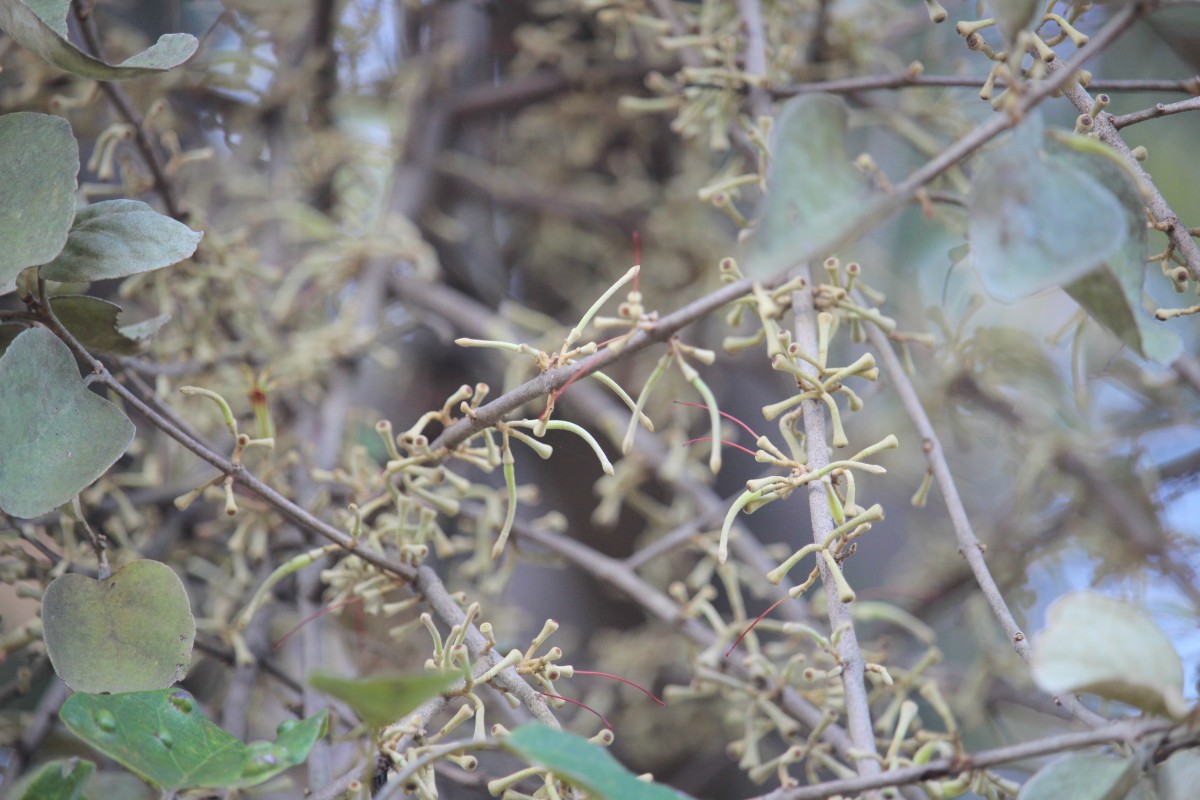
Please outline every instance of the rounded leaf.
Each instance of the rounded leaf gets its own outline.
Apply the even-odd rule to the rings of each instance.
[[[15,291],[17,274],[25,268],[50,261],[63,249],[75,211],[75,195],[79,165],[78,146],[67,121],[59,117],[29,112],[0,115],[0,224],[0,295]]]
[[[187,674],[195,633],[195,623],[186,591],[175,571],[158,561],[138,560],[123,567],[101,582],[80,574],[62,574],[47,587],[42,600],[42,616],[46,648],[57,675],[75,691],[91,693],[143,691],[168,687]]]
[[[170,217],[160,214],[143,202],[132,200],[110,200],[91,204],[76,215],[65,246],[53,261],[41,268],[40,275],[46,279],[67,282],[105,280],[154,270],[174,264],[192,255],[202,235]]]
[[[1066,595],[1053,603],[1047,612],[1048,625],[1034,640],[1031,667],[1034,680],[1043,689],[1052,693],[1087,692],[1134,706],[1148,712],[1178,719],[1189,711],[1183,697],[1184,672],[1181,660],[1170,641],[1145,611],[1135,606],[1092,592],[1079,592]]]
[[[815,240],[835,237],[848,230],[870,193],[868,182],[849,157],[845,140],[848,114],[845,104],[834,95],[808,94],[792,99],[785,104],[776,124],[762,217],[750,240],[747,260],[747,274],[764,278],[792,265],[796,252]]]
[[[1020,790],[1017,800],[1119,800],[1123,800],[1138,778],[1137,762],[1130,758],[1115,758],[1092,754],[1072,754],[1055,761],[1039,770]]]
[[[116,405],[89,391],[82,381],[72,353],[54,334],[43,328],[31,328],[19,334],[0,358],[0,467],[0,508],[16,517],[31,518],[48,512],[69,500],[104,473],[125,451],[135,435],[133,425]]]
[[[1035,120],[1027,123],[1006,143],[987,155],[973,178],[969,212],[969,233],[973,263],[987,292],[996,299],[1010,303],[1051,287],[1064,285],[1103,265],[1125,242],[1128,230],[1125,212],[1120,200],[1096,178],[1061,159],[1043,152],[1041,127]]]

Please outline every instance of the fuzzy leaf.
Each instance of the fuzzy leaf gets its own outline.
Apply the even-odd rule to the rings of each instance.
[[[1131,758],[1114,758],[1092,754],[1072,754],[1055,761],[1040,769],[1020,790],[1017,800],[1062,800],[1067,797],[1073,800],[1123,800],[1138,778],[1137,762]]]
[[[1118,253],[1127,238],[1128,227],[1124,208],[1118,198],[1095,177],[1042,150],[1042,130],[1036,119],[1029,120],[1008,141],[984,157],[972,183],[969,212],[969,231],[973,263],[987,292],[998,300],[1010,302],[1081,278]]]
[[[122,311],[121,307],[102,299],[83,295],[59,295],[50,299],[51,307],[61,323],[87,348],[122,355],[134,355],[141,351],[146,340],[171,318],[169,314],[162,314],[134,325],[120,326],[118,321]]]
[[[56,672],[73,690],[90,693],[143,691],[168,687],[186,675],[195,635],[195,624],[186,590],[176,573],[165,564],[151,560],[135,560],[101,581],[75,573],[63,574],[50,583],[42,598],[42,615],[46,648]]]
[[[11,795],[12,800],[79,800],[82,796],[83,786],[96,770],[93,762],[76,758],[52,760],[41,766],[34,774],[23,780],[15,786]]]
[[[90,281],[117,278],[158,269],[174,264],[192,255],[202,236],[176,220],[158,213],[143,202],[132,200],[109,200],[92,204],[77,214],[62,252],[50,263],[41,268],[40,273],[46,279],[65,282]]]
[[[75,194],[79,164],[77,144],[67,121],[59,117],[29,112],[0,115],[0,221],[0,296],[15,291],[17,275],[25,268],[50,261],[63,249],[75,211]]]
[[[602,800],[680,800],[688,796],[661,784],[641,781],[618,762],[608,750],[572,733],[554,730],[539,723],[530,723],[517,728],[501,742],[503,748],[534,765],[548,769],[564,781],[588,792],[589,796]]]
[[[63,704],[59,717],[76,736],[166,793],[189,788],[244,788],[259,784],[302,762],[326,728],[327,714],[324,710],[303,721],[288,720],[278,725],[276,742],[254,742],[245,744],[204,717],[191,694],[179,689],[106,695],[75,694]]]
[[[854,217],[871,194],[867,180],[853,164],[848,154],[845,139],[848,112],[843,102],[832,95],[810,94],[794,98],[785,105],[775,125],[772,159],[767,178],[768,188],[762,218],[750,241],[746,262],[746,274],[763,279],[793,264],[794,254],[817,239],[826,240],[840,235],[849,229]]]
[[[0,508],[16,517],[31,518],[48,512],[69,500],[105,472],[125,451],[134,437],[134,427],[117,406],[85,388],[70,350],[53,334],[44,328],[33,328],[19,334],[0,359],[0,483]]]
[[[117,65],[110,65],[81,51],[68,41],[66,19],[70,0],[0,0],[0,27],[19,43],[61,69],[81,76],[98,80],[117,80],[142,77],[162,72],[184,63],[195,53],[198,47],[198,40],[189,34],[175,33],[161,36],[156,44]]]
[[[449,674],[421,674],[413,675],[397,673],[358,679],[346,678],[326,672],[313,672],[308,681],[314,688],[346,702],[368,726],[378,729],[399,721],[429,699],[439,694],[453,684],[460,676]]]
[[[1087,692],[1131,705],[1151,713],[1179,719],[1189,712],[1183,696],[1184,673],[1181,660],[1168,638],[1143,609],[1091,592],[1076,592],[1060,597],[1047,611],[1048,625],[1034,640],[1031,666],[1033,678],[1042,689],[1052,693]]]

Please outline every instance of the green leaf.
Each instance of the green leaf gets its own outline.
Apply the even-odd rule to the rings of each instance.
[[[151,560],[140,560],[129,563],[101,582],[80,574],[62,574],[48,585],[42,600],[44,638],[49,657],[59,677],[76,691],[93,693],[143,691],[168,687],[186,675],[195,635],[195,624],[186,590],[176,573],[165,564]]]
[[[162,72],[184,63],[195,53],[198,47],[198,40],[189,34],[175,33],[161,36],[155,45],[117,65],[110,65],[81,51],[67,40],[66,18],[70,0],[34,0],[28,3],[17,0],[0,0],[0,27],[19,43],[59,68],[81,76],[98,80],[118,80],[141,77]]]
[[[169,314],[162,314],[137,324],[125,326],[118,325],[118,320],[122,312],[122,307],[102,299],[83,295],[59,295],[50,299],[51,307],[61,323],[88,349],[123,355],[133,355],[142,351],[145,341],[171,318]]]
[[[413,675],[397,673],[358,679],[346,678],[326,672],[313,672],[308,681],[314,688],[346,702],[369,727],[379,729],[400,720],[427,700],[441,693],[462,677],[455,674],[421,674]]]
[[[871,192],[867,180],[853,164],[847,152],[845,137],[848,113],[843,102],[832,95],[810,94],[791,99],[784,107],[775,126],[772,160],[768,171],[766,196],[763,215],[750,241],[746,262],[746,274],[764,278],[792,265],[795,253],[816,238],[829,238],[845,233]]]
[[[1042,150],[1042,130],[1035,118],[1019,128],[1010,140],[985,156],[972,181],[969,209],[969,232],[973,263],[987,292],[996,299],[1010,303],[1051,287],[1067,284],[1101,266],[1118,252],[1127,239],[1128,228],[1125,211],[1119,199],[1095,177]]]
[[[75,735],[161,790],[172,791],[189,788],[242,788],[257,785],[302,762],[326,728],[327,712],[323,710],[307,720],[281,722],[276,741],[245,744],[205,718],[190,693],[176,688],[155,691],[107,695],[76,694],[66,700],[59,717]]]
[[[1154,776],[1157,793],[1162,800],[1194,800],[1198,786],[1200,786],[1200,754],[1195,750],[1182,750],[1173,754],[1155,770]]]
[[[53,334],[44,328],[33,328],[20,333],[0,359],[0,481],[0,508],[16,517],[31,518],[48,512],[69,500],[105,472],[126,450],[134,436],[134,426],[114,404],[89,391],[83,383],[70,350]]]
[[[84,785],[95,771],[95,763],[77,758],[51,760],[43,765],[32,775],[18,783],[9,796],[13,800],[80,800]]]
[[[143,202],[131,200],[111,200],[95,203],[80,211],[76,216],[64,248],[52,262],[42,267],[40,273],[46,279],[67,282],[111,279],[159,269],[176,263],[192,255],[202,236],[176,220],[158,213]]]
[[[1182,347],[1179,337],[1154,318],[1143,303],[1143,287],[1146,269],[1147,235],[1143,197],[1138,180],[1118,154],[1107,145],[1089,137],[1054,132],[1048,147],[1055,156],[1102,181],[1124,207],[1125,243],[1099,268],[1063,287],[1086,310],[1091,317],[1139,355],[1162,364],[1168,364],[1177,357]]]
[[[75,210],[75,194],[79,167],[78,146],[67,121],[59,117],[28,112],[0,116],[0,228],[0,295],[11,293],[16,287],[16,277],[23,269],[52,260],[64,247]]]
[[[1021,789],[1017,800],[1062,800],[1067,797],[1073,800],[1123,800],[1138,778],[1139,773],[1136,760],[1131,758],[1114,758],[1092,754],[1072,754],[1055,761],[1039,770]]]
[[[577,735],[552,729],[539,723],[530,723],[517,728],[501,742],[503,748],[534,765],[547,769],[568,783],[584,790],[598,800],[679,800],[688,796],[663,785],[641,781],[619,763],[608,750],[592,743]]]
[[[1047,611],[1048,625],[1034,640],[1031,664],[1033,678],[1042,689],[1052,693],[1087,692],[1131,705],[1151,713],[1179,719],[1187,714],[1188,708],[1183,696],[1183,665],[1171,642],[1145,611],[1135,606],[1092,592],[1078,592],[1066,595],[1054,602]]]

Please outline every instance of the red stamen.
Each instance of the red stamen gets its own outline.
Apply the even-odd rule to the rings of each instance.
[[[740,450],[752,456],[756,456],[756,452],[749,449],[737,443],[722,439],[721,443]],[[700,437],[688,441],[683,444],[684,447],[700,442],[712,441],[711,437]]]
[[[724,418],[734,422],[740,426],[750,434],[756,441],[760,438],[758,434],[745,423],[734,416],[718,409],[718,413]],[[674,400],[674,403],[692,407],[705,409],[707,410],[708,406],[684,401]]]
[[[785,596],[770,606],[751,623],[736,639],[725,653],[725,657],[728,657],[738,645],[752,629],[776,608],[789,598],[789,596]]]
[[[579,670],[574,670],[574,675],[590,675],[606,677],[613,679],[631,686],[637,689],[660,705],[665,705],[665,702],[643,687],[634,682],[615,675],[603,672],[595,671]]]
[[[355,597],[348,600],[330,605],[323,608],[302,620],[295,625],[290,629],[272,645],[272,649],[275,653],[281,648],[284,643],[302,627],[312,621],[329,612],[354,604],[362,604],[362,597]]]
[[[565,697],[557,695],[541,692],[542,695],[549,698],[558,699],[581,707],[597,716],[610,730],[614,729],[613,725],[602,715],[594,709],[581,702]]]

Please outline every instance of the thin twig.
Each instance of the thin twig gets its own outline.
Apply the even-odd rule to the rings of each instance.
[[[778,790],[749,800],[822,800],[836,795],[855,796],[864,791],[950,777],[1022,760],[1109,743],[1131,743],[1170,730],[1175,723],[1157,719],[1121,720],[1094,730],[1059,735],[946,759],[939,759],[920,766],[907,767],[885,771],[873,776],[832,781],[805,787]],[[1196,734],[1187,734],[1187,741],[1196,742]]]
[[[906,413],[922,440],[922,444],[939,489],[942,493],[961,553],[967,562],[988,604],[1017,653],[1028,664],[1032,653],[1028,638],[1017,623],[990,571],[984,557],[984,547],[975,534],[938,437],[913,384],[883,331],[872,325],[866,325],[867,334],[877,358],[888,375]],[[1108,721],[1086,708],[1073,697],[1064,696],[1058,700],[1079,719],[1092,726],[1104,724]]]
[[[750,110],[756,118],[770,115],[770,96],[764,87],[768,79],[768,67],[766,53],[766,39],[759,0],[737,0],[737,6],[745,31],[746,38],[745,63],[745,72],[760,79],[762,84],[751,84],[749,88],[749,100]]]
[[[1147,109],[1122,115],[1110,117],[1110,121],[1114,128],[1118,130],[1131,125],[1148,120],[1189,111],[1200,110],[1200,95],[1185,100],[1168,104],[1158,103]]]
[[[197,439],[189,436],[163,415],[145,403],[114,378],[107,368],[78,342],[47,309],[44,321],[93,371],[99,380],[150,420],[155,426],[206,462],[228,475],[249,492],[272,506],[286,519],[301,528],[314,532],[377,567],[409,581],[417,592],[424,596],[437,616],[448,625],[462,624],[465,615],[435,572],[426,566],[417,569],[363,546],[344,532],[308,512],[253,475],[240,464],[236,465]],[[500,672],[495,682],[523,702],[536,719],[555,728],[558,724],[543,697],[522,680],[513,667]],[[486,645],[486,640],[475,625],[470,625],[466,635],[469,650],[476,656]]]
[[[838,94],[877,90],[892,90],[902,88],[964,88],[979,89],[983,83],[983,77],[901,73],[896,75],[868,76],[809,82],[773,87],[769,90],[775,97],[788,97],[808,93],[831,93]],[[1113,80],[1093,79],[1088,86],[1090,90],[1108,92],[1177,92],[1195,95],[1200,94],[1200,75],[1181,80]],[[1005,88],[1006,84],[997,80],[996,89]]]

